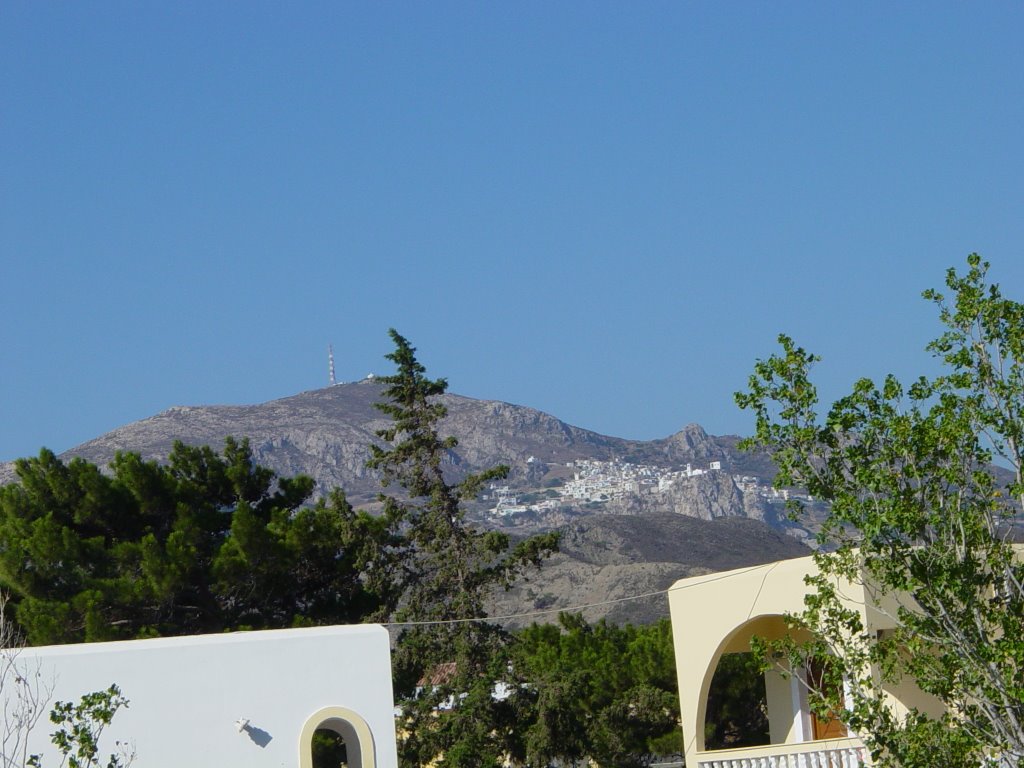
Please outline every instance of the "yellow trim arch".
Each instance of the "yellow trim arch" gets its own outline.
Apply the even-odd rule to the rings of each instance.
[[[308,718],[301,731],[299,743],[299,768],[313,768],[312,753],[312,739],[315,731],[322,728],[335,731],[345,740],[350,768],[376,768],[375,747],[372,733],[366,721],[354,711],[340,706],[331,706],[320,709]]]

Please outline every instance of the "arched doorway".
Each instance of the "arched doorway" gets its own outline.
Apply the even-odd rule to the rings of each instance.
[[[334,706],[323,708],[312,715],[306,722],[301,731],[299,746],[299,768],[314,768],[313,755],[313,737],[319,732],[323,735],[336,734],[344,744],[348,768],[376,768],[375,750],[372,734],[366,721],[354,711],[343,707]]]

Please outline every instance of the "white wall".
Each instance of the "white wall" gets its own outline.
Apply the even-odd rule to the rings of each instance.
[[[82,694],[118,684],[131,705],[118,713],[100,747],[109,755],[116,739],[134,741],[137,753],[136,767],[143,768],[294,766],[299,764],[299,735],[312,714],[329,707],[343,707],[363,717],[373,735],[376,767],[397,768],[388,632],[380,626],[362,625],[198,636],[25,649],[18,661],[34,665],[37,658],[45,678],[56,683],[51,701],[76,701]],[[45,754],[44,766],[56,766],[59,762],[47,736],[54,729],[45,718],[33,732],[31,751]],[[234,722],[247,717],[251,729],[239,734]]]

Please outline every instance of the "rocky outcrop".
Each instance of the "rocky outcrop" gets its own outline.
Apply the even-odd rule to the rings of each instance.
[[[680,431],[663,441],[665,453],[672,462],[683,462],[693,460],[707,461],[725,458],[725,453],[705,431],[699,424],[689,424]]]
[[[620,514],[641,515],[673,513],[704,520],[709,520],[725,517],[748,517],[748,503],[757,499],[756,494],[749,498],[739,491],[730,475],[722,471],[713,471],[690,477],[679,477],[665,490],[615,500],[608,503],[609,510]],[[754,517],[765,519],[759,503],[749,504],[755,511]]]
[[[777,510],[762,497],[757,492],[754,488],[748,488],[742,491],[742,502],[745,516],[749,518],[759,520],[773,525],[777,525],[781,522]]]
[[[674,512],[707,520],[723,517],[745,516],[746,512],[743,495],[737,488],[731,476],[723,471],[714,471],[692,477],[678,479],[656,497]]]

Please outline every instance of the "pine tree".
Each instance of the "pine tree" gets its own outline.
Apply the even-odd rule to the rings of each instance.
[[[385,521],[352,509],[340,490],[310,505],[313,483],[309,477],[281,478],[254,463],[248,442],[228,439],[221,455],[207,447],[175,445],[166,465],[144,460],[136,453],[118,453],[107,474],[80,458],[64,463],[50,451],[16,462],[18,482],[0,488],[0,586],[11,593],[11,611],[32,645],[354,622],[362,621],[395,601],[387,551],[391,539]]]
[[[396,348],[386,357],[396,365],[396,374],[380,378],[386,400],[376,406],[394,421],[376,434],[389,445],[373,447],[369,466],[382,472],[384,486],[397,485],[405,491],[404,496],[382,495],[385,520],[398,532],[403,596],[393,621],[405,623],[394,653],[394,686],[405,720],[400,726],[402,759],[406,765],[472,766],[499,765],[516,751],[513,734],[519,697],[510,665],[511,636],[500,627],[483,620],[486,599],[495,589],[506,588],[557,548],[557,533],[543,534],[512,545],[507,534],[478,530],[467,522],[464,503],[475,498],[486,481],[507,477],[508,468],[502,465],[457,481],[446,476],[457,440],[439,435],[439,424],[448,411],[438,399],[447,390],[445,379],[429,379],[408,341],[392,329],[390,334]]]

